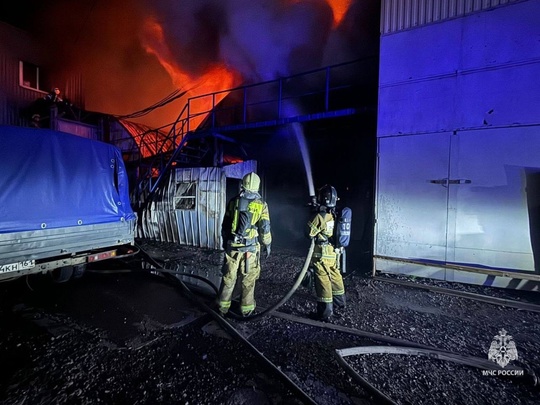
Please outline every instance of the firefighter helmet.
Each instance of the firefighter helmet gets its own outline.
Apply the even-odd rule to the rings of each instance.
[[[325,185],[319,189],[318,194],[318,203],[323,206],[330,208],[335,207],[338,199],[336,189],[330,185]]]
[[[247,174],[243,177],[242,184],[242,186],[245,190],[253,192],[258,192],[260,184],[260,179],[259,177],[256,173],[252,172]]]

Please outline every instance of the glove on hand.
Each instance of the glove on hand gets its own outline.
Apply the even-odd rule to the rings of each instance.
[[[264,246],[265,257],[268,258],[270,256],[271,250],[271,245],[269,244]]]

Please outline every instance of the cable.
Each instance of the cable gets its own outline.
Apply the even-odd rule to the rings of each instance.
[[[148,114],[158,108],[162,107],[175,100],[184,96],[189,90],[180,91],[180,89],[176,89],[171,93],[161,100],[150,106],[138,111],[129,114],[123,115],[112,115],[116,118],[119,119],[134,118],[138,118]]]

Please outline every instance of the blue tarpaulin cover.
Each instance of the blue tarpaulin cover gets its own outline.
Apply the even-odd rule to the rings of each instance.
[[[132,220],[136,218],[130,204],[128,178],[120,150],[113,145],[53,130],[5,126],[0,126],[0,233],[68,227]]]

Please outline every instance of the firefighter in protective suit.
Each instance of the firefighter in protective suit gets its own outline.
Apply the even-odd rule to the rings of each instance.
[[[329,185],[324,185],[318,192],[316,210],[308,222],[306,232],[308,237],[315,240],[315,244],[311,261],[311,265],[314,269],[315,281],[315,289],[317,301],[317,317],[322,320],[326,320],[333,315],[334,305],[342,308],[346,305],[344,282],[339,268],[338,257],[339,252],[335,245],[333,238],[336,219],[335,209],[338,198],[335,188]]]
[[[229,201],[227,207],[222,225],[222,235],[225,252],[225,260],[218,304],[220,313],[224,316],[230,308],[233,293],[238,275],[240,278],[242,290],[240,308],[243,316],[249,316],[254,310],[256,306],[254,295],[255,284],[260,275],[261,267],[260,262],[261,248],[267,257],[270,255],[272,239],[268,206],[259,193],[260,179],[256,172],[246,174],[243,178],[241,192]]]

